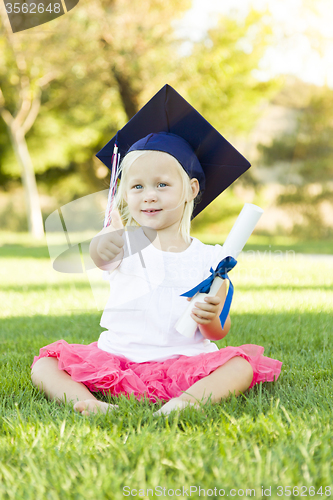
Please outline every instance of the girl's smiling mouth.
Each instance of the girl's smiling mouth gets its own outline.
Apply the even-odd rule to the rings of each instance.
[[[142,212],[148,215],[150,215],[150,216],[155,214],[162,210],[163,209],[148,209],[146,210],[142,210]]]

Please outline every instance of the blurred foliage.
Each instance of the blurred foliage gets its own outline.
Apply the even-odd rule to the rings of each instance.
[[[170,56],[170,46],[173,42],[172,21],[191,5],[189,0],[163,2],[159,0],[115,0],[111,2],[95,0],[91,2],[83,2],[69,14],[51,22],[55,31],[49,31],[49,25],[40,27],[34,37],[32,29],[15,37],[14,46],[15,55],[5,36],[0,37],[3,50],[0,60],[0,82],[9,110],[14,111],[19,91],[18,85],[21,71],[17,64],[17,57],[25,63],[24,71],[32,86],[37,79],[48,73],[54,73],[54,77],[43,93],[40,114],[27,137],[27,141],[40,187],[54,196],[53,187],[65,176],[77,178],[83,176],[86,183],[73,192],[73,181],[66,192],[55,190],[57,196],[62,193],[60,204],[97,189],[105,188],[105,184],[95,174],[99,166],[93,159],[94,153],[140,108],[139,97],[142,92],[151,95],[162,84],[160,72],[163,65],[166,75],[174,63]],[[10,179],[19,179],[20,172],[2,122],[0,142],[5,146],[1,156],[1,177],[3,188],[11,189]]]
[[[232,225],[229,224],[230,221],[234,221],[235,216],[239,214],[242,208],[244,203],[236,197],[235,197],[231,188],[229,188],[221,194],[209,205],[208,209],[203,210],[191,223],[191,229],[195,232],[216,232],[217,236],[221,231],[221,221],[223,221],[223,229],[227,227],[231,230]]]
[[[0,82],[9,108],[13,111],[19,95],[19,81],[23,71],[30,80],[32,90],[37,80],[52,72],[52,80],[43,90],[40,113],[26,138],[34,166],[40,192],[54,198],[57,204],[63,204],[89,193],[105,188],[108,184],[108,172],[93,156],[157,90],[167,83],[173,86],[229,140],[236,135],[249,132],[258,116],[261,102],[270,98],[279,89],[280,81],[258,82],[253,74],[265,49],[271,42],[271,34],[266,15],[251,11],[243,21],[221,17],[217,27],[209,31],[205,39],[194,43],[191,53],[184,55],[181,49],[185,40],[178,39],[172,23],[190,7],[190,0],[172,0],[165,2],[158,0],[81,0],[80,5],[67,15],[38,28],[38,32],[28,30],[15,37],[13,52],[0,30]],[[9,191],[20,182],[20,173],[4,125],[0,120],[0,182],[3,189]],[[226,204],[219,197],[204,214],[196,219],[193,225],[196,230],[203,224],[213,224],[225,216],[231,217],[239,211],[239,202],[230,200],[227,214],[224,208]],[[24,62],[25,68],[20,68],[16,58]]]
[[[258,147],[262,154],[263,162],[267,165],[272,165],[277,162],[285,162],[298,165],[298,172],[301,177],[301,184],[306,184],[319,182],[324,184],[333,179],[333,89],[325,87],[315,88],[309,102],[303,106],[298,114],[297,125],[294,133],[284,134],[282,136],[275,138],[270,146],[259,145]]]
[[[251,130],[260,114],[260,103],[269,100],[280,88],[283,82],[279,78],[270,80],[265,82],[257,80],[254,75],[267,48],[273,42],[271,27],[268,23],[269,16],[251,9],[246,18],[242,20],[222,16],[217,26],[209,31],[206,38],[200,43],[195,44],[191,55],[183,60],[179,78],[179,88],[184,89],[190,101],[196,106],[209,122],[223,134],[229,136],[238,136]]]
[[[232,143],[234,136],[238,138],[247,134],[252,130],[261,113],[261,104],[271,99],[281,88],[284,80],[277,78],[264,82],[256,80],[254,73],[267,47],[272,41],[272,33],[266,17],[252,9],[243,21],[222,16],[217,26],[209,31],[206,38],[200,43],[195,44],[191,55],[184,58],[179,76],[179,87],[193,104],[216,129]],[[204,229],[221,231],[221,220],[225,221],[232,220],[241,210],[243,202],[233,195],[233,185],[227,191],[223,193],[210,205],[208,210],[203,211],[192,223],[193,231],[200,231]],[[254,186],[255,182],[250,169],[236,183]]]
[[[298,101],[291,101],[284,103],[298,110],[297,117],[297,122],[294,132],[282,135],[274,139],[270,145],[258,145],[262,163],[266,166],[283,165],[289,170],[297,174],[297,182],[291,183],[285,182],[288,176],[282,177],[279,181],[285,185],[285,191],[277,199],[277,204],[292,211],[296,209],[303,217],[305,222],[301,224],[295,224],[293,234],[305,237],[318,238],[333,237],[332,228],[325,223],[323,211],[333,214],[333,90],[326,86],[320,87],[311,87],[311,93],[307,85],[297,83]],[[297,89],[290,87],[290,98]]]

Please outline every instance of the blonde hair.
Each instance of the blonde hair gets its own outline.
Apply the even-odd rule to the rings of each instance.
[[[185,203],[183,212],[178,231],[186,243],[190,243],[190,236],[191,218],[194,207],[194,200],[186,201],[186,197],[191,197],[192,193],[189,175],[186,172],[179,162],[172,156],[167,153],[153,150],[137,150],[127,154],[122,161],[120,166],[121,178],[115,197],[114,204],[118,209],[122,217],[125,226],[140,226],[132,217],[127,204],[124,198],[129,170],[131,165],[140,157],[151,153],[168,154],[174,161],[182,180],[182,196],[179,204]]]

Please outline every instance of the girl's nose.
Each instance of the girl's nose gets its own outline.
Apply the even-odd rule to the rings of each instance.
[[[155,190],[153,189],[146,191],[144,199],[148,202],[155,201],[157,200],[157,195]]]

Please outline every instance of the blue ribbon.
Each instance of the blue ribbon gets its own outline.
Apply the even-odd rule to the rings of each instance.
[[[212,284],[215,277],[218,276],[223,279],[228,279],[230,284],[223,308],[219,317],[221,324],[223,330],[224,325],[229,313],[233,296],[234,288],[232,283],[227,273],[234,268],[237,262],[233,257],[229,256],[220,261],[214,272],[213,268],[210,268],[211,275],[200,283],[195,287],[187,292],[181,295],[187,297],[193,297],[197,293],[209,293]]]

